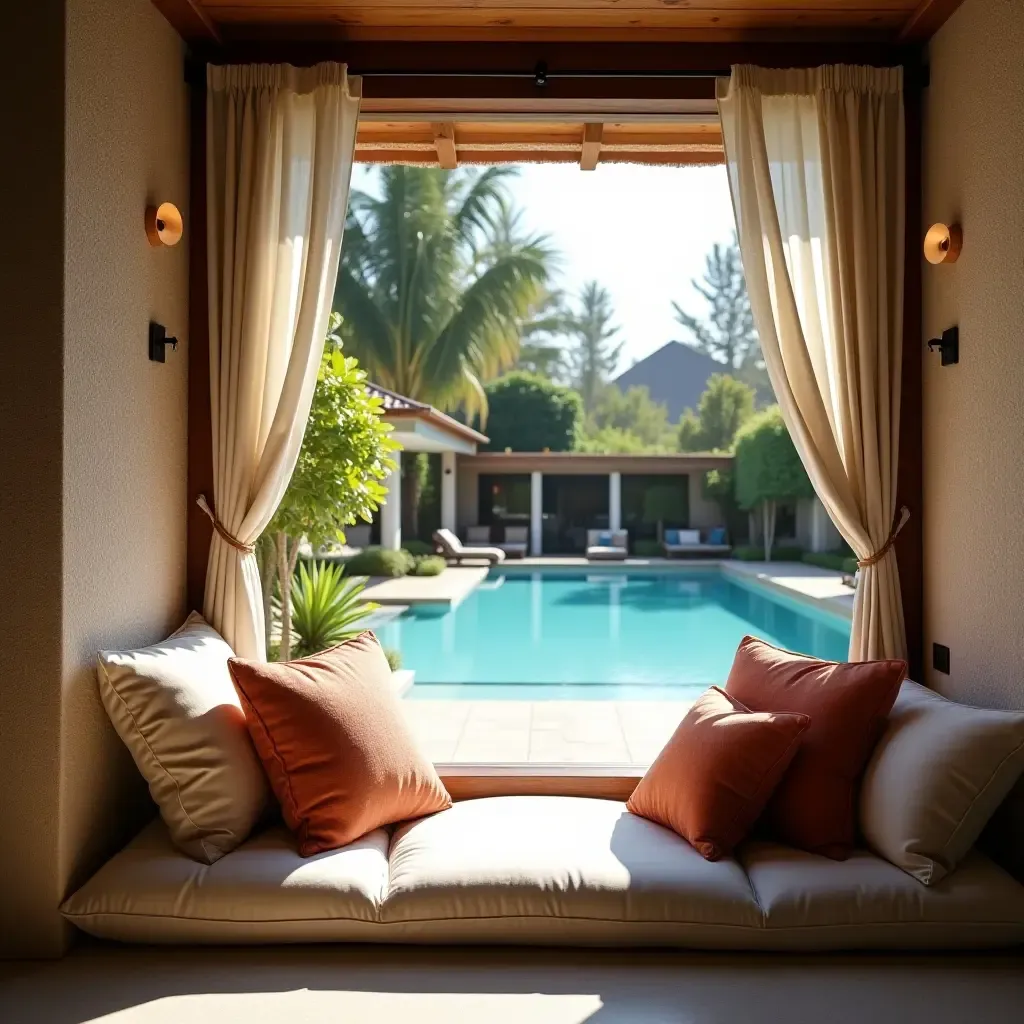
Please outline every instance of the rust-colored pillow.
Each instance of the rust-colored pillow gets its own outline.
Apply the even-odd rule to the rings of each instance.
[[[296,834],[302,857],[340,847],[381,826],[423,816],[451,807],[451,799],[430,762],[418,751],[392,686],[390,668],[374,634],[365,633],[310,658],[283,663],[265,663],[233,658],[228,665],[246,716],[247,724],[289,828]]]
[[[626,804],[631,812],[666,826],[687,840],[706,860],[713,861],[729,854],[750,830],[796,752],[810,721],[805,714],[755,713],[717,687],[712,687],[695,701]]]
[[[765,824],[774,837],[784,843],[838,860],[848,857],[856,837],[856,799],[859,782],[873,748],[880,737],[907,670],[906,662],[899,660],[864,662],[829,662],[783,650],[749,636],[740,643],[726,686],[726,692],[754,710],[804,713],[812,720],[798,751],[765,810]]]

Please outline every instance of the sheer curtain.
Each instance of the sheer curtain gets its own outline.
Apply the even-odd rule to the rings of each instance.
[[[726,155],[746,280],[766,366],[787,425],[820,499],[863,567],[855,599],[850,656],[851,660],[907,656],[898,570],[892,543],[908,511],[894,523],[900,404],[903,299],[905,152],[902,69],[841,66],[804,70],[774,70],[740,65],[717,84]]]
[[[253,546],[280,503],[297,459],[313,395],[338,269],[359,110],[360,79],[348,77],[345,65],[323,64],[311,68],[271,65],[208,67],[207,174],[210,361],[214,483],[212,501],[200,500],[214,524],[205,588],[204,615],[242,657],[265,659],[262,594]]]

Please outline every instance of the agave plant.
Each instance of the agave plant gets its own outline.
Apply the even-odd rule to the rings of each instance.
[[[300,563],[292,579],[291,593],[293,646],[292,657],[303,657],[325,649],[358,634],[364,628],[362,622],[370,612],[377,608],[376,603],[359,600],[366,580],[344,577],[342,564],[315,561],[311,563]]]

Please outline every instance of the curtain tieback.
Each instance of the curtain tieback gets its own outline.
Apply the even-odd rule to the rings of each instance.
[[[883,545],[877,552],[862,560],[857,560],[858,567],[866,568],[876,564],[889,552],[895,542],[896,538],[910,517],[910,511],[906,506],[902,506],[900,512],[900,518],[894,525],[888,537]]]
[[[211,521],[216,532],[228,545],[245,554],[253,554],[255,550],[255,545],[242,543],[230,533],[219,520],[203,494],[197,498],[197,504]]]

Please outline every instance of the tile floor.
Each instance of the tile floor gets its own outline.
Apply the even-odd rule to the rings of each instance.
[[[422,750],[435,762],[625,763],[647,765],[656,756],[688,707],[689,701],[499,701],[417,700],[403,703]]]

